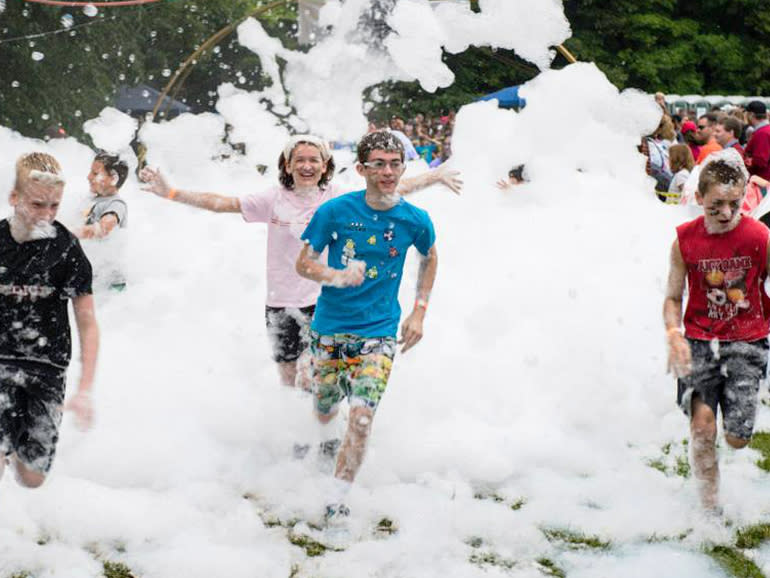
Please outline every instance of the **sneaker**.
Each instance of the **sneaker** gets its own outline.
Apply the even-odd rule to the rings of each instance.
[[[299,460],[303,460],[306,456],[310,448],[310,444],[303,444],[295,443],[293,446],[293,455],[294,459]]]
[[[345,504],[340,503],[327,505],[324,517],[325,523],[329,526],[333,526],[343,524],[350,516],[350,509]]]
[[[339,438],[327,440],[319,443],[318,452],[317,464],[319,472],[326,474],[332,473],[335,470],[337,455],[342,442]]]
[[[324,441],[319,443],[319,455],[325,458],[336,458],[338,452],[341,445],[341,441],[339,438],[335,438]]]

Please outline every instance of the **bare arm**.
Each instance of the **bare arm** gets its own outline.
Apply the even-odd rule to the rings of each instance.
[[[73,298],[73,307],[80,341],[81,355],[81,374],[77,393],[68,403],[67,408],[75,411],[78,424],[82,429],[87,429],[91,424],[93,412],[90,395],[93,385],[99,345],[99,331],[94,310],[94,302],[92,294]]]
[[[222,195],[216,193],[200,192],[195,192],[176,189],[170,186],[160,172],[146,167],[140,174],[140,179],[147,184],[142,189],[168,199],[214,212],[225,213],[241,213],[240,198]]]
[[[77,237],[82,239],[97,238],[103,238],[110,234],[111,232],[119,223],[117,216],[113,213],[108,213],[101,218],[98,222],[91,225],[86,225],[79,230],[76,234]]]
[[[335,269],[322,264],[318,259],[320,254],[315,251],[310,244],[306,243],[299,255],[295,267],[296,271],[300,276],[320,283],[339,287],[358,286],[362,284],[364,280],[364,272],[365,264],[361,261],[353,261],[344,269]]]
[[[681,331],[683,296],[687,271],[677,240],[673,243],[670,256],[670,268],[663,310],[664,322],[666,329],[669,353],[669,369],[678,377],[683,377],[691,373],[691,354],[689,344],[684,337]]]
[[[459,195],[461,193],[463,183],[459,171],[450,169],[444,164],[434,169],[413,177],[401,179],[397,188],[397,192],[402,195],[408,195],[418,190],[426,188],[437,183],[441,183],[454,192]]]
[[[423,323],[430,297],[437,273],[438,259],[435,243],[426,256],[421,257],[418,274],[417,294],[413,310],[403,323],[401,328],[402,336],[399,342],[403,344],[402,352],[406,351],[418,343],[423,338]]]

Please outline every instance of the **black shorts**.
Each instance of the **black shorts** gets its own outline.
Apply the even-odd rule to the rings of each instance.
[[[768,360],[768,339],[751,342],[713,342],[689,339],[692,355],[692,374],[678,380],[677,402],[687,415],[691,416],[693,395],[697,395],[717,416],[717,406],[721,407],[725,432],[734,437],[745,440],[750,439],[753,432],[760,382],[765,376]]]
[[[45,475],[50,470],[55,454],[59,428],[62,418],[62,407],[65,391],[65,371],[29,362],[13,362],[1,361],[0,366],[0,453],[7,455],[15,453],[19,460],[29,469]]]
[[[282,308],[266,306],[265,311],[266,324],[273,351],[273,359],[277,362],[292,362],[297,360],[302,353],[310,346],[310,325],[316,305],[298,308],[290,307]]]

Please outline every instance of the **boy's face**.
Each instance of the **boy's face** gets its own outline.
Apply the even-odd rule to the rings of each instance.
[[[368,157],[367,166],[360,164],[357,165],[357,171],[365,178],[367,185],[367,191],[373,193],[383,195],[391,195],[395,193],[401,177],[405,169],[405,165],[399,152],[392,152],[381,150],[374,150],[369,153]]]
[[[38,227],[45,227],[51,225],[55,219],[62,199],[64,185],[44,183],[27,178],[23,180],[10,194],[10,203],[14,208],[14,216],[17,221],[25,230],[30,231]]]
[[[88,176],[89,185],[92,193],[100,196],[113,194],[117,190],[115,186],[116,182],[116,178],[108,173],[103,164],[99,161],[94,161],[92,164],[91,170]]]
[[[741,183],[736,185],[713,185],[702,195],[700,191],[696,191],[696,199],[699,205],[703,206],[706,230],[711,234],[725,233],[735,228],[740,219],[740,210],[745,194],[745,186]]]

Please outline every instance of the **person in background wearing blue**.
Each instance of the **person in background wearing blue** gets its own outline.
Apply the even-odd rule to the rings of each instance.
[[[336,490],[326,508],[327,522],[343,519],[350,513],[343,500],[362,463],[375,412],[386,388],[397,346],[396,337],[401,313],[398,296],[407,251],[414,245],[421,255],[416,298],[413,309],[401,326],[401,351],[405,352],[418,343],[423,335],[423,323],[436,274],[438,261],[433,223],[427,213],[404,200],[395,192],[405,168],[404,149],[399,139],[389,131],[377,131],[365,135],[358,145],[356,170],[366,179],[366,189],[341,196],[320,206],[302,235],[305,244],[296,263],[297,274],[323,284],[311,328],[315,414],[323,424],[334,419],[342,399],[347,398],[350,406],[348,426],[335,468]],[[327,266],[319,262],[320,254],[328,248]]]

